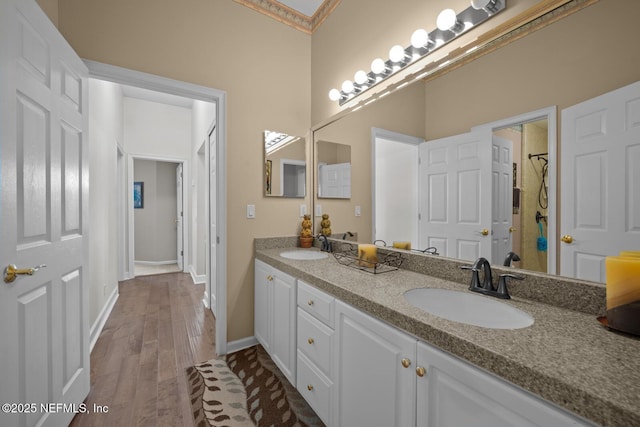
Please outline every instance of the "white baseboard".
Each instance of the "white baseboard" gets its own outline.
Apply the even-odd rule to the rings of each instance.
[[[197,275],[193,267],[193,265],[189,265],[189,272],[191,276],[192,280],[194,284],[202,284],[206,283],[206,275]]]
[[[227,354],[231,353],[253,346],[258,344],[257,339],[253,336],[249,337],[227,343]]]
[[[164,265],[177,264],[177,260],[157,261],[142,261],[134,260],[134,263],[137,263],[143,265]]]
[[[106,304],[103,307],[98,317],[92,326],[90,330],[90,352],[92,351],[116,302],[119,296],[118,287],[117,285],[107,300]]]

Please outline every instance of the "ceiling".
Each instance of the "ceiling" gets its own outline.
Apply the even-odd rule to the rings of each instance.
[[[268,16],[274,19],[308,34],[310,34],[325,20],[342,0],[282,0],[278,1],[274,0],[233,0],[236,2]]]

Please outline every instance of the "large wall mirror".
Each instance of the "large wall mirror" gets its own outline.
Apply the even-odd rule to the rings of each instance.
[[[316,141],[317,158],[317,168],[318,198],[342,198],[347,199],[351,197],[351,148],[349,145],[326,141]]]
[[[465,63],[443,75],[425,81],[419,80],[365,106],[313,129],[313,139],[319,149],[323,141],[348,141],[351,147],[352,199],[332,202],[315,200],[340,220],[342,228],[357,233],[360,241],[369,243],[379,236],[376,187],[375,130],[382,129],[426,142],[422,153],[418,143],[411,160],[419,156],[422,167],[431,161],[431,172],[450,155],[450,165],[463,167],[463,157],[476,158],[468,164],[491,171],[487,179],[454,182],[443,179],[445,171],[433,172],[431,179],[418,175],[415,191],[407,183],[401,186],[407,196],[433,189],[432,212],[423,207],[403,217],[401,222],[416,221],[416,233],[422,233],[425,216],[442,218],[451,212],[445,199],[456,199],[460,204],[456,215],[471,222],[476,209],[488,209],[493,220],[488,225],[471,229],[479,239],[484,236],[498,256],[492,257],[492,264],[506,259],[507,246],[499,247],[499,233],[510,242],[509,251],[517,252],[521,260],[513,266],[527,270],[545,272],[599,282],[604,281],[603,269],[590,276],[563,268],[563,259],[572,258],[578,264],[592,258],[604,265],[604,256],[623,250],[640,250],[640,243],[612,246],[596,257],[580,252],[586,240],[602,241],[604,224],[589,223],[593,236],[568,240],[560,237],[572,233],[564,214],[573,211],[576,218],[606,218],[601,208],[586,211],[577,205],[579,196],[591,197],[591,206],[603,206],[595,196],[606,191],[604,186],[620,168],[603,166],[584,178],[597,174],[603,175],[601,192],[566,189],[567,178],[563,165],[568,159],[567,142],[562,142],[564,120],[562,111],[640,80],[640,71],[631,67],[631,61],[606,47],[621,44],[633,51],[633,61],[640,61],[640,52],[631,48],[640,35],[638,27],[616,24],[618,19],[639,13],[640,5],[630,2],[601,2],[571,9],[582,2],[568,2],[566,16],[553,20],[543,17],[531,22],[535,31],[516,30],[517,38],[476,60]],[[504,164],[502,187],[492,177],[498,176],[490,165],[499,149],[491,141],[510,140],[511,157]],[[458,238],[458,250],[443,255],[468,260],[468,254]],[[597,35],[593,34],[592,22],[613,30]],[[467,193],[452,193],[445,189],[461,185]],[[412,240],[410,236],[389,236],[384,240]],[[454,168],[449,177],[466,175],[464,170]],[[399,176],[400,165],[390,168],[390,177]],[[500,218],[508,218],[508,226],[502,230],[498,224]],[[434,237],[426,243],[416,236],[415,247],[438,240]],[[594,58],[590,53],[595,47],[605,57]],[[400,206],[396,200],[383,203],[386,208]],[[630,211],[628,206],[612,206],[615,211]],[[453,226],[447,238],[455,235],[461,227]],[[626,200],[639,200],[640,195],[633,193]],[[444,222],[438,226],[439,231],[447,229]],[[480,172],[472,172],[467,177],[479,176]],[[424,168],[412,164],[420,173]],[[391,221],[400,221],[395,213]],[[414,206],[422,200],[412,200]]]
[[[265,130],[263,136],[264,156],[265,160],[263,188],[265,196],[272,197],[305,198],[306,192],[307,172],[305,138],[274,131]]]

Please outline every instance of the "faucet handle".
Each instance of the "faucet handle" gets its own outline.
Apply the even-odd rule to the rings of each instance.
[[[507,283],[507,279],[510,278],[517,280],[522,280],[525,278],[524,276],[508,273],[499,275],[498,287],[496,291],[496,297],[504,299],[511,299],[510,295],[508,291]]]

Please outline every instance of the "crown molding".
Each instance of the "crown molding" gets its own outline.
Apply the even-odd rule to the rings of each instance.
[[[234,0],[235,2],[250,8],[307,34],[311,34],[316,30],[333,11],[342,0],[325,0],[311,18],[275,0]]]

